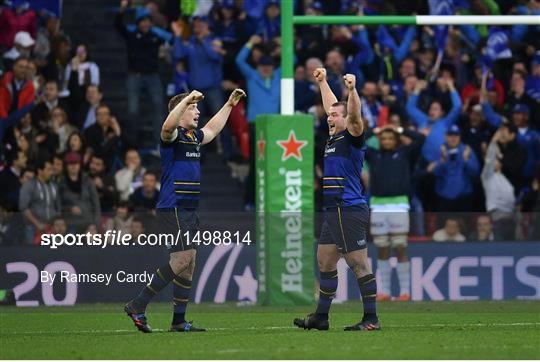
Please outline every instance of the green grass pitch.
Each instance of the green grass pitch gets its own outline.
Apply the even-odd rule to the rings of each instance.
[[[343,332],[342,326],[359,321],[361,306],[358,302],[332,306],[329,331],[304,331],[292,326],[292,318],[306,314],[312,307],[281,308],[227,305],[192,305],[188,307],[188,318],[194,320],[196,325],[210,328],[208,333],[165,333],[170,322],[171,306],[164,304],[151,304],[147,311],[150,324],[156,331],[152,335],[137,332],[122,311],[122,305],[104,304],[57,307],[24,308],[0,307],[0,358],[5,359],[318,359],[540,359],[540,301],[508,301],[504,302],[451,302],[379,303],[379,312],[383,330],[379,332]]]

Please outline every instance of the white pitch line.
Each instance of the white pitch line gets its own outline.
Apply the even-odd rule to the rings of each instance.
[[[411,324],[403,325],[388,325],[382,324],[382,328],[406,328],[408,329],[412,327],[422,328],[431,327],[481,327],[504,326],[516,327],[519,326],[540,326],[540,322],[517,322],[515,323],[482,323],[460,324],[423,324],[409,325]],[[20,332],[2,333],[0,334],[6,336],[13,335],[23,335],[56,334],[77,334],[112,333],[131,333],[137,332],[133,329],[112,329],[108,330],[86,330],[76,331],[78,330],[70,331],[28,331]],[[210,331],[226,331],[235,330],[239,331],[244,330],[271,330],[294,329],[298,329],[297,327],[291,326],[275,326],[257,327],[251,326],[253,327],[241,327],[237,328],[233,327],[225,328],[206,328]],[[165,332],[165,329],[152,329],[156,332]]]

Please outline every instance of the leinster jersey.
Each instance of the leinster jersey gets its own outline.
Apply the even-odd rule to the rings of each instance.
[[[366,151],[365,138],[364,134],[358,137],[352,136],[346,128],[345,130],[336,134],[328,139],[325,147],[324,160],[323,192],[324,204],[325,209],[340,206],[350,206],[367,203],[364,190],[361,181],[361,172]]]
[[[162,171],[160,195],[157,207],[159,209],[177,207],[191,209],[197,208],[199,204],[200,194],[200,147],[202,143],[204,135],[202,130],[189,130],[179,127],[176,139],[170,142],[161,141],[160,150]]]

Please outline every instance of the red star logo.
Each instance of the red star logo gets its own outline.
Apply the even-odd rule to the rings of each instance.
[[[284,151],[282,157],[282,161],[287,160],[291,156],[296,158],[297,160],[302,161],[302,155],[300,150],[307,145],[308,141],[298,141],[296,138],[295,131],[291,130],[288,137],[288,140],[277,141],[278,145],[283,148]]]
[[[257,142],[258,151],[259,155],[259,159],[260,159],[264,160],[265,156],[265,147],[266,141],[264,140],[262,132],[261,131],[259,140]]]

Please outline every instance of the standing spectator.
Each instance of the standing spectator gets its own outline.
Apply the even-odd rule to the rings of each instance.
[[[537,50],[535,54],[531,63],[531,75],[527,76],[525,86],[526,92],[530,97],[536,101],[537,107],[540,101],[540,50]],[[538,128],[540,127],[540,123],[537,121],[534,125]]]
[[[15,37],[18,32],[26,32],[35,39],[37,32],[37,17],[35,11],[29,8],[28,1],[15,0],[10,2],[12,6],[3,8],[0,14],[0,50],[5,50],[10,48],[13,46]]]
[[[391,126],[375,131],[379,138],[380,149],[369,147],[366,154],[366,159],[369,163],[369,175],[371,215],[371,230],[378,253],[377,268],[381,274],[380,287],[381,293],[376,297],[381,301],[391,299],[391,267],[389,261],[392,247],[394,249],[398,260],[397,271],[400,288],[400,294],[397,300],[406,301],[410,300],[410,265],[406,250],[409,227],[409,211],[410,207],[409,198],[412,192],[411,187],[411,172],[425,138],[422,134],[407,130],[400,130]],[[401,143],[399,138],[403,135],[407,143]]]
[[[154,172],[148,171],[144,174],[142,182],[142,186],[137,188],[134,193],[130,195],[129,199],[130,203],[134,209],[134,211],[151,211],[155,210],[157,203],[159,199],[159,191],[157,187],[157,176]]]
[[[514,239],[514,232],[515,226],[513,214],[515,209],[515,190],[511,183],[504,173],[504,163],[500,162],[501,156],[499,144],[504,144],[509,135],[508,127],[503,126],[495,133],[487,150],[484,167],[482,171],[481,177],[486,197],[486,209],[490,214],[494,224],[494,231],[504,240],[510,240]],[[502,155],[503,161],[506,156]]]
[[[27,160],[25,153],[18,149],[14,149],[6,154],[6,166],[0,173],[0,184],[2,188],[2,192],[0,194],[0,207],[9,212],[15,212],[19,211],[19,198],[20,190],[22,185],[20,180],[23,170],[26,168]]]
[[[57,187],[51,180],[52,172],[52,165],[49,159],[42,158],[37,161],[37,176],[24,183],[21,189],[19,197],[19,209],[24,215],[26,226],[24,232],[26,244],[33,244],[37,233],[42,233],[49,229],[49,224],[56,215],[60,214],[60,196],[58,192]]]
[[[274,63],[272,58],[268,56],[262,57],[258,62],[256,70],[247,63],[247,59],[253,47],[262,41],[261,37],[257,35],[253,35],[238,54],[235,62],[246,79],[247,87],[247,93],[250,95],[247,101],[247,118],[249,123],[250,143],[250,150],[255,150],[255,119],[258,114],[266,114],[279,113],[280,97],[280,85],[281,69],[274,69]],[[254,207],[255,195],[255,174],[254,176],[255,164],[254,153],[253,151],[250,160],[250,167],[248,176],[246,180],[245,205],[248,209]]]
[[[526,150],[517,142],[518,129],[512,124],[503,123],[496,134],[495,140],[498,149],[496,154],[498,162],[500,162],[502,174],[506,177],[513,187],[514,191],[514,196],[518,194],[524,184],[523,169],[526,162]]]
[[[65,155],[64,160],[66,166],[65,175],[63,180],[59,187],[62,206],[66,220],[69,226],[73,231],[78,233],[85,232],[90,225],[99,225],[101,216],[99,198],[95,187],[91,179],[81,171],[81,158],[78,153],[72,152]]]
[[[539,125],[537,120],[540,106],[540,103],[538,103],[526,93],[526,75],[525,71],[519,70],[513,72],[510,83],[510,89],[507,96],[508,113],[512,112],[516,105],[526,105],[529,111],[530,118],[534,121],[537,126]]]
[[[110,212],[112,211],[117,200],[117,193],[115,187],[115,181],[113,176],[107,174],[107,169],[104,156],[98,153],[92,155],[88,168],[88,175],[92,180],[96,188],[100,203],[102,212]]]
[[[422,150],[422,155],[429,163],[440,158],[440,147],[444,142],[446,132],[456,121],[461,109],[461,101],[458,93],[455,88],[452,79],[447,79],[447,86],[451,93],[452,107],[449,113],[445,115],[440,101],[433,101],[430,105],[428,115],[421,111],[417,106],[418,97],[421,91],[427,87],[427,82],[423,81],[418,81],[412,96],[408,100],[406,108],[413,124],[423,133],[428,134]]]
[[[105,105],[101,105],[96,108],[96,123],[89,127],[84,132],[84,137],[87,147],[91,148],[91,153],[99,153],[103,155],[107,155],[106,160],[107,167],[111,168],[115,159],[114,158],[119,149],[119,142],[121,134],[121,129],[115,117],[111,115],[109,107]]]
[[[530,108],[525,104],[515,104],[512,110],[512,122],[518,130],[517,137],[517,141],[525,150],[527,155],[525,164],[523,167],[523,176],[527,182],[533,179],[535,166],[540,160],[540,134],[529,125]]]
[[[433,235],[432,240],[438,242],[465,242],[465,236],[461,232],[461,228],[459,219],[453,218],[447,218],[444,225],[444,228],[437,230]]]
[[[362,114],[363,118],[367,121],[370,128],[374,128],[378,126],[379,114],[383,105],[377,99],[377,86],[374,82],[366,81],[362,89],[362,95],[361,99],[362,103]]]
[[[213,36],[210,31],[207,17],[193,17],[192,35],[187,42],[184,42],[181,37],[183,29],[177,22],[173,22],[172,26],[175,37],[174,42],[173,56],[176,61],[183,59],[187,60],[188,82],[190,89],[195,89],[202,92],[205,96],[204,102],[200,104],[201,117],[202,121],[200,127],[204,126],[208,119],[220,109],[223,103],[223,92],[221,87],[223,79],[222,69],[223,67],[223,57],[225,53],[223,49],[221,40]],[[225,159],[230,160],[234,154],[230,130],[227,124],[220,135],[220,139]]]
[[[16,59],[22,56],[29,58],[31,55],[32,49],[35,43],[34,39],[30,35],[28,32],[22,31],[16,34],[13,48],[8,51],[3,55],[5,68],[9,70],[12,69],[12,65]]]
[[[79,44],[76,49],[76,53],[69,64],[66,66],[64,78],[64,83],[61,91],[63,95],[69,95],[68,82],[71,77],[71,72],[76,72],[76,84],[84,90],[90,85],[100,86],[100,71],[98,65],[93,61],[89,54],[87,44]]]
[[[65,69],[68,64],[70,60],[71,46],[69,39],[64,35],[59,35],[52,44],[53,44],[52,50],[49,54],[46,61],[46,65],[43,70],[44,79],[48,80],[52,79],[57,81],[60,84],[64,84],[65,80]]]
[[[264,15],[262,17],[257,28],[259,29],[257,33],[260,37],[261,36],[264,42],[269,42],[280,35],[280,26],[281,22],[280,13],[280,2],[277,0],[269,0],[267,3]]]
[[[13,66],[13,70],[5,73],[0,82],[0,119],[5,118],[10,114],[27,106],[32,104],[34,102],[35,92],[32,81],[26,79],[26,72],[28,64],[28,59],[24,57],[19,57],[15,62]]]
[[[125,156],[125,167],[117,171],[115,175],[116,188],[119,193],[120,200],[127,201],[134,190],[142,185],[142,179],[146,169],[141,164],[141,159],[137,150],[135,149],[127,149]]]
[[[124,126],[130,144],[135,144],[137,127],[136,120],[140,118],[139,109],[139,98],[143,90],[147,92],[152,108],[151,113],[154,132],[154,145],[159,145],[159,136],[163,119],[163,91],[161,82],[158,72],[158,55],[160,45],[171,40],[172,34],[151,25],[150,12],[145,8],[137,8],[136,15],[136,27],[123,25],[123,17],[128,4],[128,0],[121,0],[120,10],[115,19],[115,26],[117,30],[124,38],[126,42],[128,58],[128,73],[126,86],[129,120]]]
[[[470,147],[461,143],[460,136],[460,130],[456,125],[452,125],[446,133],[446,140],[445,144],[441,146],[440,156],[440,160],[432,162],[428,167],[428,171],[434,173],[436,180],[435,189],[437,196],[437,211],[456,212],[466,212],[471,210],[472,204],[473,184],[479,173],[479,163],[474,153]]]
[[[469,237],[469,241],[498,241],[501,239],[493,232],[493,225],[491,219],[489,215],[480,215],[476,220],[476,229]]]

